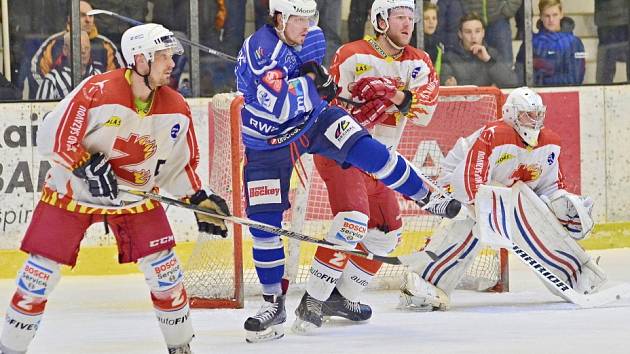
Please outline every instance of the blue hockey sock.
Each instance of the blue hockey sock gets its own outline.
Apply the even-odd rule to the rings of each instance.
[[[281,282],[284,271],[285,256],[284,253],[284,246],[278,235],[263,231],[254,228],[250,228],[253,238],[253,255],[256,271],[263,288],[263,293],[279,295],[282,294]],[[249,215],[250,219],[274,226],[280,227],[282,219],[282,211],[276,212],[268,212],[256,213]]]
[[[372,174],[390,188],[415,200],[419,200],[423,198],[428,191],[423,182],[411,166],[409,162],[396,152],[390,152],[383,144],[372,138],[367,136],[358,140],[348,153],[346,161],[350,163],[354,166],[364,171]]]

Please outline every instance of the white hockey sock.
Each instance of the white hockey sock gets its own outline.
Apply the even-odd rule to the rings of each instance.
[[[312,263],[309,271],[310,274],[307,280],[306,290],[311,297],[324,302],[329,297],[342,274],[342,271],[332,268],[315,258]]]
[[[351,260],[347,265],[337,284],[338,291],[347,299],[354,302],[360,301],[359,300],[360,293],[368,286],[374,275],[360,268]]]

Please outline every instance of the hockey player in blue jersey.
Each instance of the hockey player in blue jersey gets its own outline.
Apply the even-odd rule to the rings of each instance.
[[[327,105],[336,96],[338,88],[326,70],[321,66],[326,44],[321,29],[316,27],[318,14],[315,0],[269,0],[269,6],[273,24],[264,26],[246,39],[239,53],[235,71],[238,89],[244,96],[245,104],[241,111],[243,142],[245,146],[246,164],[244,168],[244,179],[247,204],[246,213],[250,219],[281,227],[282,213],[290,207],[288,197],[290,177],[294,164],[302,153],[320,154],[343,164],[351,165],[371,174],[391,188],[424,205],[429,202],[430,192],[406,159],[374,139],[342,108]],[[264,303],[256,315],[248,318],[244,324],[247,342],[259,342],[283,337],[283,324],[286,320],[284,289],[281,284],[284,271],[284,247],[279,235],[251,229],[253,240],[253,255],[255,267],[263,289]],[[352,249],[364,237],[367,230],[367,216],[363,214],[349,215],[340,213],[333,221],[327,240]],[[460,204],[454,199],[433,202],[432,213],[452,217],[459,212]],[[368,116],[377,114],[374,105],[363,105],[366,109],[357,114]],[[409,109],[412,99],[405,99],[399,106],[401,111]]]

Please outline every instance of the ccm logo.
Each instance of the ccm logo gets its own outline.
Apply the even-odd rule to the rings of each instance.
[[[174,258],[169,261],[156,267],[154,267],[154,271],[158,274],[159,274],[168,270],[176,266],[178,266],[178,262],[176,258]]]
[[[151,247],[155,247],[157,246],[166,244],[171,242],[175,240],[173,235],[165,237],[155,240],[150,241],[149,246]]]
[[[366,227],[356,224],[348,222],[344,222],[343,227],[344,228],[355,231],[360,233],[364,233],[367,231],[366,228]]]

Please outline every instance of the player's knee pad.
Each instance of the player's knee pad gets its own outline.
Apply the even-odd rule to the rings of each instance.
[[[386,233],[380,230],[372,228],[368,230],[366,235],[362,242],[362,244],[366,250],[376,255],[385,256],[392,252],[397,246],[400,240],[402,232],[402,227],[400,228]]]
[[[306,285],[306,291],[313,297],[321,301],[325,301],[329,297],[337,283],[346,265],[349,258],[347,254],[341,251],[331,249],[323,247],[318,247],[309,271],[309,276]]]
[[[328,233],[325,238],[329,242],[352,249],[354,249],[358,243],[364,239],[368,229],[368,224],[369,216],[358,211],[346,211],[344,212],[340,212],[335,215]]]
[[[175,347],[189,343],[192,339],[193,333],[187,294],[183,284],[183,274],[181,266],[174,252],[170,250],[158,252],[142,258],[138,262],[140,268],[143,272],[147,283],[151,291],[151,297],[160,327],[168,347]]]
[[[401,291],[399,295],[399,308],[415,311],[428,311],[439,310],[444,311],[449,308],[450,302],[448,295],[441,289],[426,281],[416,273],[412,272],[408,272],[404,275],[401,287]]]
[[[518,189],[518,202],[515,208],[514,219],[517,231],[513,233],[513,241],[543,265],[556,276],[576,290],[587,293],[594,291],[602,285],[606,279],[602,270],[593,262],[591,258],[575,240],[571,237],[552,212],[545,204],[529,187],[522,183],[517,183],[514,187]]]
[[[417,259],[409,269],[418,274],[424,279],[443,290],[448,296],[459,283],[468,268],[481,248],[479,240],[474,236],[472,231],[475,221],[468,218],[463,220],[444,220],[431,237],[423,250],[411,256]]]
[[[44,257],[36,255],[30,255],[24,264],[18,274],[17,283],[18,288],[11,303],[14,308],[21,312],[32,315],[38,314],[43,312],[47,297],[57,285],[60,279],[60,268],[58,263],[54,261]]]

